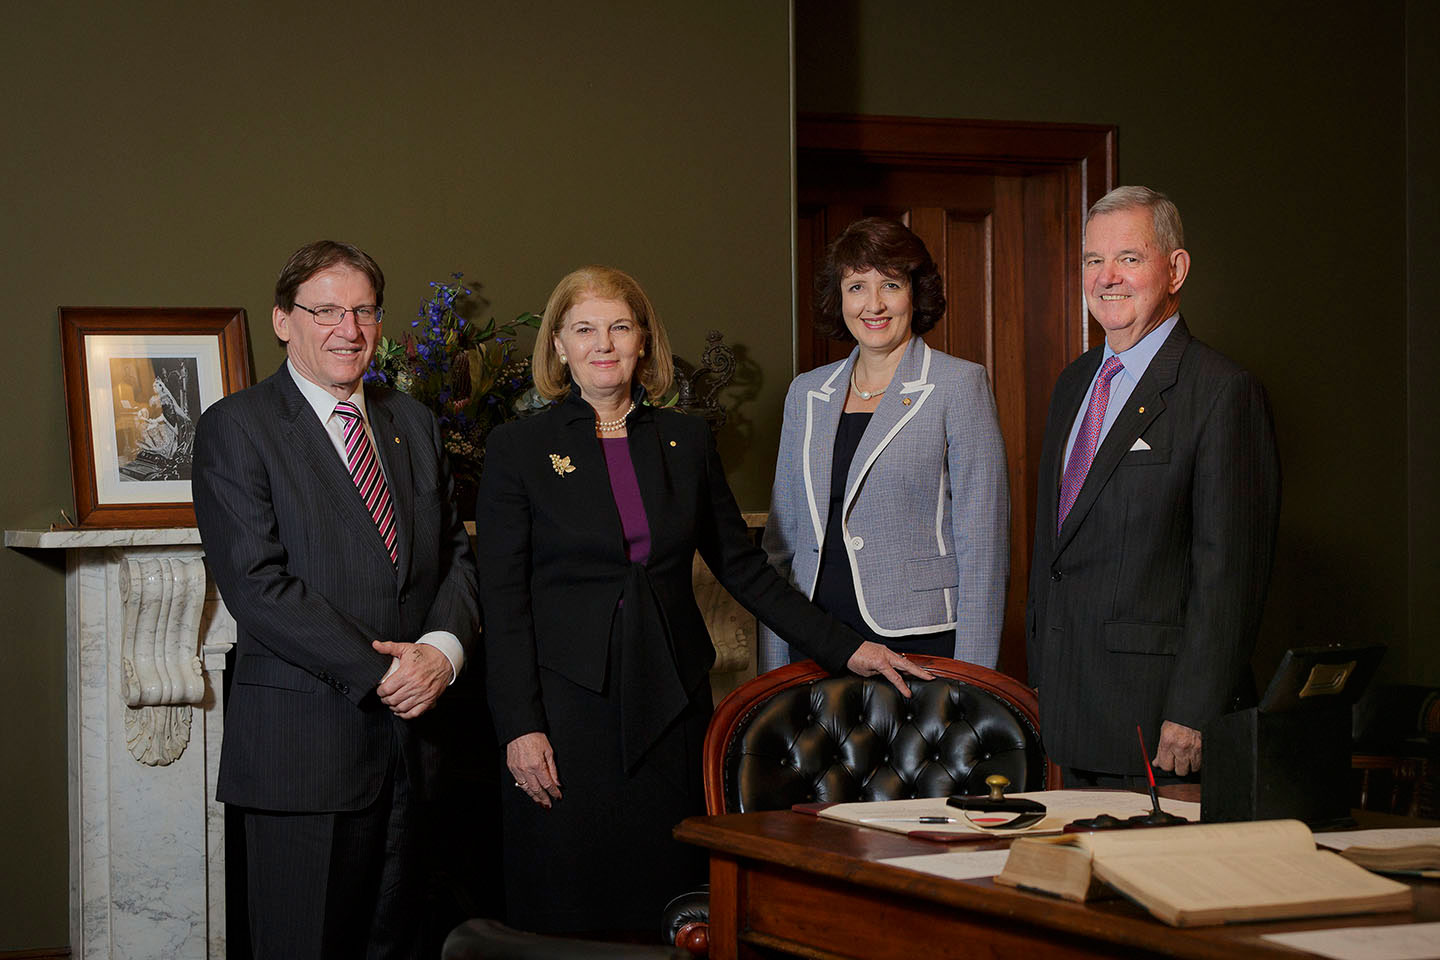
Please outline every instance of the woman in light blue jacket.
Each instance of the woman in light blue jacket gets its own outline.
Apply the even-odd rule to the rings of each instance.
[[[935,326],[946,309],[941,277],[923,242],[905,226],[886,218],[867,218],[852,223],[830,247],[816,281],[816,324],[824,333],[857,344],[846,359],[800,375],[790,385],[764,546],[772,564],[816,604],[866,637],[902,653],[939,654],[994,668],[998,653],[1008,570],[1009,503],[1005,454],[993,396],[983,367],[930,349],[920,336]],[[758,666],[765,671],[801,657],[762,624]]]

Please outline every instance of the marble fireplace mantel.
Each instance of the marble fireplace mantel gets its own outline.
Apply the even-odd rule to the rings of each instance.
[[[66,550],[67,646],[67,725],[69,765],[70,935],[72,956],[79,958],[224,958],[226,941],[223,807],[212,797],[222,735],[221,692],[225,655],[236,639],[234,622],[209,581],[197,529],[6,530],[5,545],[18,550]]]

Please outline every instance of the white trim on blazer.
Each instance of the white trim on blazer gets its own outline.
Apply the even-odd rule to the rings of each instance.
[[[931,348],[921,340],[922,362],[919,376],[914,380],[903,382],[900,395],[919,394],[918,398],[872,451],[859,471],[852,470],[853,479],[846,494],[842,510],[842,530],[859,612],[869,628],[879,636],[896,637],[954,629],[957,623],[953,616],[948,587],[945,592],[948,622],[929,626],[889,629],[880,626],[869,611],[860,577],[859,566],[848,527],[849,515],[861,483],[883,450],[899,432],[920,410],[935,388],[935,384],[929,381]],[[815,589],[812,581],[811,597]]]

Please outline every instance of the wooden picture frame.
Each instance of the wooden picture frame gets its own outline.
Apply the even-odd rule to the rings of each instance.
[[[60,307],[59,316],[76,522],[80,527],[155,528],[193,526],[195,522],[190,487],[190,471],[195,424],[203,410],[223,396],[250,385],[246,314],[242,308]]]

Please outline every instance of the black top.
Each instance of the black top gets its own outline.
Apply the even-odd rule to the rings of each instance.
[[[845,488],[850,467],[862,437],[872,417],[871,412],[844,412],[839,422],[832,457],[830,493],[827,524],[813,599],[816,605],[855,630],[866,640],[883,644],[901,652],[954,656],[955,634],[953,630],[896,637],[883,637],[875,633],[864,620],[859,610],[852,573],[846,548],[843,524]],[[806,656],[792,648],[792,662]]]

